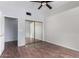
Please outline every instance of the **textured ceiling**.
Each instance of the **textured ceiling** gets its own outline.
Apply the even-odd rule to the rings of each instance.
[[[54,8],[50,10],[50,9],[45,6],[43,6],[40,10],[36,9],[40,6],[40,3],[30,2],[28,2],[32,4],[32,6],[29,6],[34,8],[36,13],[38,13],[44,17],[45,18],[51,15],[52,14],[53,15],[57,13],[58,13],[71,9],[79,6],[79,1],[56,1],[48,3]],[[32,8],[31,9],[32,11]]]
[[[16,9],[17,7],[21,9],[25,9],[24,10],[26,13],[27,11],[32,13],[33,16],[31,17],[38,19],[44,19],[52,14],[52,15],[65,11],[79,6],[79,1],[56,1],[48,3],[54,8],[50,10],[50,9],[45,6],[43,6],[39,11],[38,8],[40,5],[40,3],[31,2],[27,1],[15,1],[7,2],[9,1],[5,2],[1,1],[3,2],[0,1],[0,9],[6,10],[2,7],[6,6],[4,7],[8,10],[7,8],[10,7],[8,8],[12,8]]]

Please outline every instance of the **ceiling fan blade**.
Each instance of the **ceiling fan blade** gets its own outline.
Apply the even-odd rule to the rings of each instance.
[[[40,9],[42,6],[42,4],[41,4],[38,9]]]
[[[50,9],[52,9],[52,7],[46,3],[46,6]]]

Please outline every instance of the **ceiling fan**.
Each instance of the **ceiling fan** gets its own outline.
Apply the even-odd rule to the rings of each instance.
[[[42,6],[46,5],[49,9],[52,9],[52,7],[47,3],[52,2],[54,1],[31,1],[34,2],[41,3],[41,4],[38,8],[39,10]]]

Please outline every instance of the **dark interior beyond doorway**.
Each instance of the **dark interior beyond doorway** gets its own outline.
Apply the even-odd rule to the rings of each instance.
[[[16,18],[9,17],[5,17],[5,42],[10,42],[19,40],[17,39],[18,35],[18,19]]]

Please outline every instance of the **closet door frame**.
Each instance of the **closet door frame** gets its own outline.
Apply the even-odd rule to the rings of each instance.
[[[38,21],[30,20],[25,20],[25,22],[34,22],[34,44],[35,42],[35,36],[36,38],[35,31],[35,23],[41,23],[43,25],[43,21],[42,23],[42,21]],[[43,26],[42,27],[42,41],[44,41],[44,26]],[[25,29],[26,29],[26,28],[25,27]],[[26,34],[26,31],[25,32]]]

